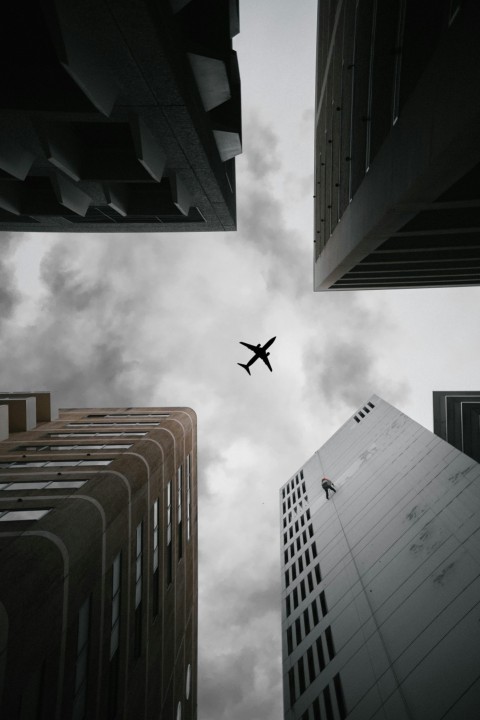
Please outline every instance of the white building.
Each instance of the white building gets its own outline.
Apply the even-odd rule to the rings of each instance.
[[[382,400],[375,396],[335,433],[280,490],[282,582],[282,632],[285,720],[469,720],[479,716],[480,700],[480,465]],[[324,474],[335,482],[338,492],[327,501],[320,482]]]

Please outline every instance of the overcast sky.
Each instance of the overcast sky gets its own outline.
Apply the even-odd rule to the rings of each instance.
[[[241,34],[234,40],[241,67],[244,153],[237,161],[238,232],[226,234],[65,235],[13,234],[0,236],[0,389],[51,389],[61,406],[188,405],[197,411],[199,434],[199,720],[282,720],[280,609],[280,568],[278,488],[375,392],[431,430],[432,390],[478,390],[480,288],[313,294],[312,290],[313,206],[313,125],[316,0],[241,0]],[[237,342],[263,343],[276,334],[277,340],[271,349],[272,374],[257,362],[250,377],[235,363],[248,361],[250,353]]]

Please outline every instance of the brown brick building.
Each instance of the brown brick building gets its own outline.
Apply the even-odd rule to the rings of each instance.
[[[57,420],[48,393],[0,394],[0,463],[0,716],[8,720],[129,719],[195,720],[197,689],[197,516],[196,415],[190,408],[97,408],[61,410]]]

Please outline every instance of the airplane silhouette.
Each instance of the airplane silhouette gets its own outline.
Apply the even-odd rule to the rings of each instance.
[[[273,337],[265,343],[265,344],[262,348],[259,342],[256,346],[240,341],[240,344],[244,345],[250,350],[256,354],[247,364],[236,363],[245,369],[250,376],[250,367],[257,359],[261,358],[271,372],[272,368],[268,359],[268,356],[271,354],[266,350],[270,347],[277,337]]]

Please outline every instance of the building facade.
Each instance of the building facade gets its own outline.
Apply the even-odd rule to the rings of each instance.
[[[239,32],[238,0],[137,0],[133,3],[116,0],[85,0],[81,5],[73,0],[29,0],[21,5],[11,3],[3,15],[0,49],[3,71],[0,88],[0,230],[31,232],[139,232],[236,230],[235,156],[241,152],[241,106],[239,69],[231,39]]]
[[[433,425],[434,433],[478,462],[480,462],[480,393],[476,391],[453,392],[435,391],[433,395]]]
[[[477,717],[480,698],[480,465],[375,395],[329,439],[280,490],[282,582],[282,635],[285,720],[458,720]],[[324,475],[336,484],[337,492],[327,500],[320,483]]]
[[[0,398],[1,429],[7,436],[0,445],[0,716],[9,720],[44,720],[119,719],[196,720],[197,676],[197,518],[196,415],[190,408],[79,408],[62,410],[56,418],[48,393],[3,394]]]
[[[480,243],[477,229],[480,217],[480,111],[475,98],[480,84],[480,49],[477,38],[480,27],[480,7],[472,0],[319,0],[316,90],[314,224],[314,287],[316,291],[476,285],[480,283]]]

